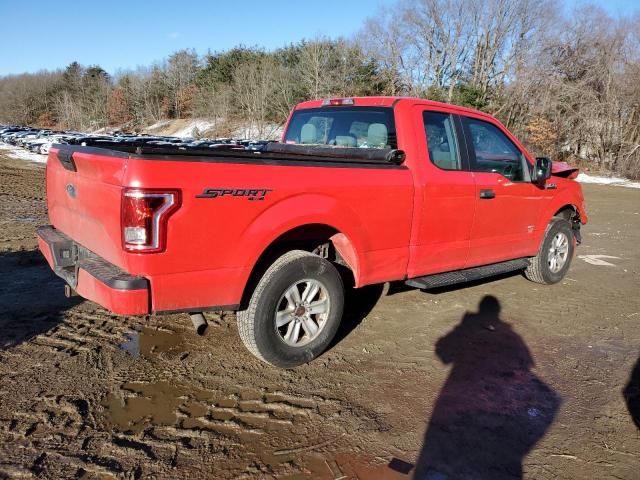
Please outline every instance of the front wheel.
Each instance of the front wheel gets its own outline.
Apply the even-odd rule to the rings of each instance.
[[[562,280],[567,272],[574,254],[575,246],[575,241],[571,225],[566,219],[556,217],[551,220],[546,232],[539,251],[537,255],[531,259],[530,265],[525,271],[525,276],[530,280],[537,283],[546,284],[553,284]]]
[[[318,256],[305,251],[295,250],[286,253],[277,259],[266,271],[258,283],[249,301],[247,309],[238,312],[237,317],[239,333],[243,342],[250,352],[261,360],[278,367],[291,368],[310,361],[319,355],[327,348],[337,331],[342,315],[344,303],[344,289],[341,277],[335,267],[328,261]]]

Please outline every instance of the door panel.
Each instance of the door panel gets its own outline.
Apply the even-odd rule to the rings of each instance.
[[[534,244],[535,228],[535,220],[540,207],[540,198],[536,192],[537,187],[529,182],[513,182],[500,174],[494,173],[474,172],[476,184],[477,204],[471,235],[471,242],[468,266],[476,266],[534,254],[536,249]],[[481,198],[482,191],[493,191],[495,198]]]
[[[422,181],[416,186],[415,227],[412,239],[408,276],[412,277],[464,268],[469,251],[470,235],[475,206],[475,184],[472,174],[464,169],[466,156],[461,154],[461,143],[454,124],[454,116],[448,113],[428,111],[418,105],[413,111],[416,124],[416,138],[419,151],[419,162]]]
[[[475,179],[476,209],[471,232],[469,257],[467,266],[475,266],[535,254],[536,246],[534,242],[536,217],[540,209],[540,197],[537,186],[531,183],[528,165],[525,156],[497,125],[477,119],[462,117],[464,134],[469,148],[470,166]]]

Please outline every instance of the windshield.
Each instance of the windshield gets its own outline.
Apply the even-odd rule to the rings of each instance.
[[[339,106],[299,110],[294,112],[285,135],[284,142],[290,144],[328,145],[342,147],[365,148],[397,148],[397,141],[392,109],[376,107],[349,107]]]

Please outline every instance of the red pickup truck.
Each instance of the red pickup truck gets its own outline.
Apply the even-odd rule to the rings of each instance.
[[[235,310],[242,342],[259,358],[278,367],[292,367],[309,361],[323,352],[335,334],[342,316],[345,285],[362,286],[399,279],[416,288],[427,289],[521,269],[531,281],[547,284],[559,282],[567,272],[587,216],[576,170],[543,158],[534,159],[502,124],[487,113],[416,98],[364,97],[302,102],[292,111],[280,143],[270,143],[260,151],[119,143],[98,140],[85,146],[54,145],[48,156],[46,180],[48,211],[51,225],[38,229],[39,245],[51,268],[69,284],[65,288],[122,315],[187,311],[200,326],[204,310]]]

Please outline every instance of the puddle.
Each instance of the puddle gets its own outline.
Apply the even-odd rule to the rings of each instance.
[[[169,380],[152,383],[131,382],[121,385],[119,391],[108,395],[101,401],[104,411],[101,419],[106,429],[135,435],[154,427],[170,427],[176,430],[176,435],[186,431],[213,432],[237,438],[240,443],[258,455],[264,463],[274,466],[282,465],[296,459],[304,463],[307,473],[281,477],[290,480],[333,480],[337,478],[359,478],[371,480],[404,480],[410,478],[414,465],[401,460],[346,454],[323,454],[315,450],[326,449],[340,452],[340,445],[348,441],[347,433],[329,435],[325,433],[297,435],[292,435],[290,430],[292,423],[280,419],[281,414],[289,414],[293,411],[306,412],[308,408],[305,401],[280,394],[255,390],[230,393],[202,389],[186,384],[177,384]],[[273,444],[283,447],[277,449],[261,440],[264,433],[281,438]],[[293,405],[296,403],[306,404],[304,407]]]
[[[281,480],[320,480],[349,479],[384,480],[409,480],[415,467],[411,463],[395,458],[386,461],[381,457],[371,458],[361,455],[338,454],[333,458],[327,458],[321,454],[313,452],[304,454],[304,464],[309,473],[292,475],[281,477]],[[275,456],[264,459],[269,464],[277,464],[285,460],[289,460],[295,456],[287,456],[279,461]],[[431,480],[445,480],[445,476],[427,476]]]
[[[201,403],[196,402],[192,402],[187,404],[182,407],[182,411],[191,417],[201,417],[206,415],[208,411],[208,407]]]
[[[101,404],[104,408],[102,419],[108,429],[131,434],[136,434],[155,426],[165,426],[189,430],[206,430],[238,435],[270,433],[289,429],[296,419],[306,418],[308,409],[295,406],[280,396],[280,402],[265,402],[265,395],[261,390],[227,393],[202,389],[189,384],[161,381],[156,383],[131,382],[121,385],[119,392],[113,392],[104,397]],[[240,400],[243,396],[257,400]]]
[[[217,402],[217,406],[221,407],[222,408],[235,408],[237,405],[237,400],[233,398],[224,398],[226,399],[222,399]]]
[[[137,384],[131,383],[122,385],[122,389],[140,395],[121,398],[113,394],[107,395],[102,404],[106,409],[108,423],[116,429],[120,431],[138,433],[150,425],[174,425],[177,421],[176,411],[179,405],[184,402],[179,388],[168,383],[162,382],[153,384]]]
[[[212,419],[222,421],[228,421],[234,418],[234,413],[229,411],[215,410],[213,411],[212,411],[210,415]]]
[[[136,358],[140,354],[139,337],[140,336],[139,332],[128,332],[124,335],[126,335],[126,341],[119,345],[120,348]]]
[[[372,480],[408,480],[414,468],[413,464],[397,458],[393,458],[386,462],[382,463],[383,458],[370,458],[358,455],[341,455],[337,455],[334,463],[328,463],[333,467],[337,466],[340,473],[350,478],[354,478]],[[440,476],[435,471],[436,475],[425,477],[431,480],[444,480],[448,477]]]
[[[105,408],[105,420],[114,429],[123,432],[138,433],[150,426],[174,426],[179,422],[178,413],[189,418],[203,416],[208,412],[208,405],[213,399],[213,393],[205,390],[189,388],[183,385],[177,385],[166,382],[158,382],[156,383],[126,383],[121,386],[122,395],[109,394],[103,399],[102,404]]]
[[[187,345],[183,336],[180,332],[171,332],[144,327],[141,331],[131,331],[126,334],[127,340],[119,345],[121,349],[135,357],[141,356],[148,357],[164,353],[177,356],[182,354],[182,357],[188,355],[188,350]]]

